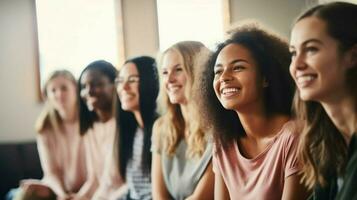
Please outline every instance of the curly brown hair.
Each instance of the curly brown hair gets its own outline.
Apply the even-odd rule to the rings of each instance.
[[[214,78],[214,68],[217,57],[223,48],[230,44],[238,44],[243,46],[249,50],[256,61],[258,66],[258,71],[265,80],[269,83],[269,87],[265,88],[263,95],[265,112],[266,116],[271,116],[276,114],[291,115],[291,109],[294,90],[294,84],[292,79],[289,74],[290,55],[287,42],[280,37],[262,28],[256,23],[246,23],[231,31],[229,38],[225,41],[217,46],[217,48],[209,60],[207,66],[201,75],[199,87],[197,91],[201,94],[202,98],[200,105],[203,123],[212,128],[216,144],[225,147],[240,138],[245,136],[245,132],[239,119],[235,111],[225,109],[221,104],[216,96],[212,85]]]

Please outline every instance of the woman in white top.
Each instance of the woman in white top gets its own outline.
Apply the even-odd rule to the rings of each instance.
[[[125,199],[133,199],[148,200],[152,199],[151,188],[151,136],[153,124],[157,117],[156,108],[156,100],[159,90],[158,74],[155,60],[147,56],[141,56],[126,61],[122,67],[116,80],[118,95],[120,99],[120,107],[117,119],[120,131],[119,138],[119,163],[121,176],[125,179],[129,190]]]

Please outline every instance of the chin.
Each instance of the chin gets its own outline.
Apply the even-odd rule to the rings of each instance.
[[[312,97],[314,96],[308,93],[300,92],[299,96],[301,100],[302,99],[304,101],[313,101],[316,100]]]

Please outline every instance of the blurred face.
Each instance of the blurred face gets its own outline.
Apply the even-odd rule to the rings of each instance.
[[[214,71],[214,78],[213,85],[215,93],[217,97],[223,106],[225,108],[229,110],[241,111],[250,107],[247,105],[256,105],[262,101],[262,84],[257,84],[261,82],[257,74],[258,74],[257,65],[250,52],[250,51],[243,46],[238,44],[229,44],[221,50],[216,60]]]
[[[90,111],[109,111],[112,107],[113,96],[115,89],[114,84],[110,82],[109,78],[103,74],[99,71],[95,70],[86,70],[83,74],[79,84],[81,84],[80,95]]]
[[[130,112],[138,111],[140,110],[139,97],[139,83],[140,79],[139,77],[139,73],[135,64],[130,62],[129,62],[122,67],[116,80],[117,88],[117,93],[118,93],[121,104],[122,109],[126,111],[132,111]]]
[[[299,90],[300,98],[304,100],[323,101],[329,101],[337,97],[346,92],[345,81],[345,73],[348,65],[347,62],[346,55],[339,53],[337,41],[328,35],[326,23],[320,19],[315,17],[308,17],[297,22],[293,28],[291,35],[290,48],[292,55],[292,61],[290,67],[290,72]]]
[[[163,83],[164,85],[170,101],[173,104],[186,104],[187,100],[185,94],[185,88],[187,80],[187,74],[184,68],[182,57],[178,52],[174,51],[168,51],[163,57],[162,67]]]
[[[58,76],[50,81],[46,88],[47,97],[50,102],[54,107],[57,110],[62,110],[60,111],[66,110],[75,109],[77,96],[76,95],[76,86],[73,82],[62,76]]]

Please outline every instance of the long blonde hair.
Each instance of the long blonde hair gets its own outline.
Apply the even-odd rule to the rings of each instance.
[[[163,52],[158,62],[161,67],[163,55],[171,51],[177,52],[181,56],[183,63],[183,68],[187,75],[187,79],[185,89],[185,95],[188,101],[188,107],[190,111],[189,119],[185,120],[190,122],[188,128],[185,123],[180,106],[180,105],[171,103],[164,87],[165,87],[162,81],[159,98],[161,109],[164,113],[158,120],[157,131],[159,131],[158,136],[160,145],[167,154],[172,156],[174,154],[179,143],[183,137],[185,131],[189,131],[188,142],[188,148],[185,155],[190,158],[197,156],[201,156],[204,152],[206,146],[207,140],[204,128],[200,122],[198,115],[198,107],[193,99],[192,88],[195,83],[196,75],[200,69],[208,56],[209,52],[208,48],[203,45],[202,43],[194,41],[183,41],[175,44]]]
[[[51,81],[59,77],[63,77],[73,83],[76,88],[76,81],[73,75],[69,71],[65,70],[56,70],[50,75],[46,81],[42,90],[42,93],[45,100],[45,104],[43,109],[38,118],[37,119],[35,126],[35,130],[39,133],[43,133],[45,129],[48,129],[56,131],[60,131],[62,127],[61,125],[62,121],[62,120],[58,112],[54,107],[47,99],[47,88]]]

